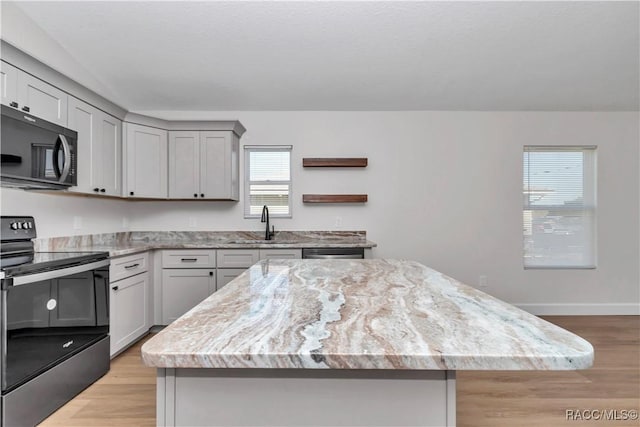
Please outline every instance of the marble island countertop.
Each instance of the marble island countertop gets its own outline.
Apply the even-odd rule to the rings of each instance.
[[[194,308],[144,344],[141,354],[146,365],[163,368],[265,368],[344,369],[497,370],[567,370],[589,368],[593,362],[593,347],[585,340],[561,328],[413,261],[372,259],[368,260],[273,260],[260,262]]]
[[[111,257],[127,255],[157,249],[242,249],[253,248],[260,249],[332,247],[347,248],[375,248],[376,244],[366,239],[366,232],[362,231],[278,231],[272,241],[264,240],[264,233],[248,231],[170,231],[150,232],[124,232],[36,239],[36,251],[44,252],[55,251],[84,251],[109,252]]]

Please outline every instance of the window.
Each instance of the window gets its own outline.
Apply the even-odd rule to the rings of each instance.
[[[292,146],[244,146],[245,168],[245,201],[244,214],[245,218],[261,217],[262,207],[267,204],[271,217],[291,217],[291,176],[290,171]]]
[[[595,268],[596,174],[595,147],[575,147],[525,146],[523,158],[523,192],[524,268]]]

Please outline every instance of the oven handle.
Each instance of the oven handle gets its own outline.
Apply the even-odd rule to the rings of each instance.
[[[88,271],[107,266],[110,264],[110,260],[107,259],[86,264],[60,269],[44,272],[10,278],[10,282],[7,286],[18,286],[35,282],[63,277]]]

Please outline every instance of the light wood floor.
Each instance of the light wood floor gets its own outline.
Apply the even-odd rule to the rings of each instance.
[[[457,414],[459,427],[526,427],[585,426],[639,426],[638,421],[566,421],[566,409],[592,410],[617,409],[640,410],[640,316],[558,316],[544,318],[585,338],[593,344],[596,352],[594,367],[585,371],[481,372],[458,372],[457,391]],[[40,426],[155,426],[155,370],[142,366],[140,359],[140,350],[143,340],[112,361],[109,373],[43,422]]]

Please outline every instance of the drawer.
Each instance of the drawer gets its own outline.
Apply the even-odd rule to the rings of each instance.
[[[260,260],[269,259],[302,259],[302,249],[260,249],[259,252]]]
[[[162,268],[216,268],[216,250],[210,249],[185,249],[183,250],[166,250],[162,252]]]
[[[259,250],[255,249],[248,250],[242,249],[230,249],[226,250],[217,250],[217,264],[218,268],[247,268],[259,261]]]
[[[147,252],[111,259],[110,270],[110,282],[114,282],[146,271],[148,270],[149,258],[149,253]]]

